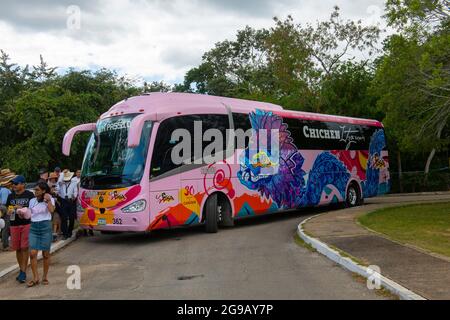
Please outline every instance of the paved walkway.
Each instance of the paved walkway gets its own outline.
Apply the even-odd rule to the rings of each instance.
[[[0,271],[4,270],[8,268],[9,268],[15,264],[17,264],[15,252],[9,251],[0,251]]]
[[[15,251],[0,251],[0,278],[12,272],[18,272],[19,268],[17,263]],[[74,236],[66,241],[61,239],[56,242],[53,242],[51,246],[51,251],[52,253],[64,247],[74,240],[76,239],[74,230]],[[43,253],[39,252],[38,260],[40,259]],[[27,272],[31,272],[29,268]]]
[[[366,206],[330,212],[314,218],[305,224],[305,232],[314,237],[347,253],[368,265],[375,265],[379,266],[383,275],[395,281],[405,287],[428,299],[450,299],[450,262],[449,258],[428,253],[421,249],[402,245],[370,231],[356,223],[356,219],[361,215],[378,209],[412,203],[420,203],[450,201],[450,193],[428,194],[422,194],[395,196],[395,195],[366,200]]]
[[[206,234],[202,226],[183,229],[159,230],[147,235],[130,233],[80,238],[65,249],[52,256],[49,276],[50,286],[40,286],[30,289],[16,283],[14,273],[0,280],[0,300],[11,296],[18,300],[31,299],[118,299],[155,299],[195,300],[200,299],[241,300],[311,300],[344,300],[351,299],[362,300],[387,299],[392,298],[367,289],[365,281],[361,281],[326,258],[295,243],[293,237],[300,222],[317,213],[317,208],[239,221],[234,228],[221,229],[217,234]],[[81,271],[81,290],[68,290],[67,285],[67,267],[78,265]]]

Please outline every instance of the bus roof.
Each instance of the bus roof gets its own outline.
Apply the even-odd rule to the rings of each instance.
[[[127,114],[155,114],[158,121],[161,121],[167,118],[183,114],[206,114],[210,113],[221,114],[227,114],[227,108],[233,112],[242,113],[250,113],[256,109],[260,109],[272,112],[283,117],[330,122],[335,122],[357,124],[382,127],[381,122],[374,120],[320,114],[314,113],[285,110],[280,106],[270,103],[239,99],[207,95],[187,93],[151,93],[129,98],[119,102],[102,115],[100,119]]]
[[[379,127],[383,127],[383,125],[380,121],[376,120],[359,118],[348,117],[342,116],[328,115],[315,113],[287,110],[281,111],[275,111],[274,113],[284,118],[293,118],[307,120],[316,121],[331,122],[352,124],[359,125],[363,125]]]

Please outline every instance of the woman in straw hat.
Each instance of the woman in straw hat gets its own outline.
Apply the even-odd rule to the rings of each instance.
[[[0,172],[0,205],[6,205],[6,201],[8,196],[11,192],[7,186],[8,185],[10,184],[11,180],[15,178],[17,176],[8,169],[2,169]]]
[[[4,251],[8,250],[9,245],[10,229],[10,225],[9,216],[5,213],[7,212],[6,208],[6,204],[8,197],[11,193],[11,181],[17,176],[8,169],[4,169],[0,171],[0,218],[2,218],[4,222],[4,225],[1,231],[2,248]]]

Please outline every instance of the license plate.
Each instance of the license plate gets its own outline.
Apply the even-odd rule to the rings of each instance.
[[[106,225],[107,223],[106,224],[106,219],[102,218],[100,218],[99,217],[98,222],[97,224],[100,225]]]

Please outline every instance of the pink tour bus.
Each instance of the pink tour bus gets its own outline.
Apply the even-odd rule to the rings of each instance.
[[[77,212],[81,227],[106,232],[143,232],[159,229],[204,224],[207,232],[217,232],[219,226],[231,226],[238,219],[297,208],[343,203],[352,206],[360,205],[364,198],[373,197],[388,192],[390,183],[388,156],[383,126],[379,121],[284,110],[279,106],[267,103],[204,95],[177,93],[152,93],[120,101],[100,117],[97,123],[84,124],[73,128],[66,133],[63,143],[63,153],[69,157],[72,139],[77,132],[92,132],[84,157]],[[212,161],[204,161],[206,150],[211,151]],[[183,134],[190,134],[191,140],[187,140]],[[174,161],[174,154],[183,161]]]

